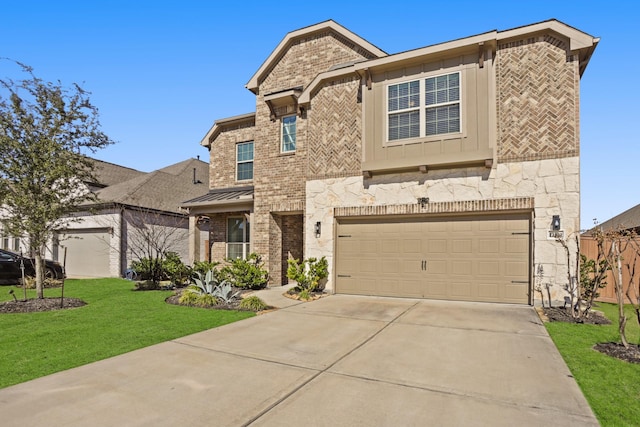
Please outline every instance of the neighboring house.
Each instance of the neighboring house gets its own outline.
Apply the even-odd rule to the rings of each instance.
[[[505,31],[495,31],[390,55],[331,20],[288,33],[245,85],[256,97],[256,112],[218,120],[200,143],[210,150],[209,194],[182,203],[190,211],[192,226],[201,218],[209,218],[211,258],[242,257],[253,251],[261,255],[270,273],[271,286],[285,284],[287,259],[326,256],[331,267],[327,290],[339,293],[534,304],[533,277],[536,265],[542,265],[546,280],[553,282],[553,298],[562,301],[567,273],[565,252],[555,238],[575,236],[579,229],[579,84],[598,39],[554,19]],[[202,259],[200,233],[191,234],[191,259]]]
[[[608,220],[583,233],[580,238],[581,253],[589,259],[597,260],[598,254],[598,242],[593,236],[593,230],[597,228],[605,232],[616,231],[628,231],[636,233],[636,236],[640,236],[640,204],[639,204]],[[640,245],[640,237],[635,237],[635,244],[628,245],[622,255],[622,276],[623,288],[626,294],[627,285],[630,283],[630,270],[625,266],[635,264],[635,284],[640,280],[640,260],[637,256]],[[613,272],[609,271],[606,280],[606,286],[599,291],[600,294],[599,301],[610,302],[617,302]],[[603,248],[605,252],[610,250],[611,245],[607,241]]]
[[[88,205],[86,210],[73,215],[74,221],[59,231],[54,240],[52,257],[62,262],[66,247],[66,269],[68,277],[120,277],[134,259],[138,259],[144,251],[145,241],[151,239],[173,252],[177,252],[184,261],[188,260],[189,219],[184,211],[180,209],[180,204],[185,198],[198,196],[207,193],[208,164],[197,159],[190,159],[153,172],[147,173],[96,160],[95,174],[98,182],[86,184],[96,193],[99,203]],[[200,224],[206,233],[206,224]]]

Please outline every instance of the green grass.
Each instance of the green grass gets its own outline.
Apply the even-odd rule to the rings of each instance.
[[[133,291],[133,283],[119,279],[95,279],[90,280],[67,280],[65,287],[65,297],[80,298],[88,304],[84,307],[39,313],[0,314],[0,388],[15,384],[131,351],[137,349],[254,316],[252,312],[203,309],[166,304],[164,300],[171,295],[172,291]],[[19,299],[23,296],[23,289],[0,285],[0,301],[10,300],[9,290],[13,289]],[[45,289],[45,297],[60,297],[60,289]],[[29,291],[29,297],[35,297],[34,291]]]
[[[628,363],[605,355],[591,348],[597,343],[612,342],[620,342],[617,330],[618,315],[616,305],[600,303],[598,308],[612,321],[612,325],[578,325],[559,322],[553,322],[544,324],[584,394],[601,425],[606,426],[640,426],[640,365]],[[631,307],[626,308],[628,320],[626,330],[628,342],[637,344],[640,340],[640,328]]]

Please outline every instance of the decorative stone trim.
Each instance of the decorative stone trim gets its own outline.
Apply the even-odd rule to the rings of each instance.
[[[292,202],[284,201],[282,202],[272,203],[268,205],[269,211],[274,213],[283,212],[304,212],[305,206],[305,201],[296,201]]]
[[[361,176],[361,171],[347,171],[345,172],[337,173],[333,173],[313,175],[308,175],[307,181],[328,179],[343,178],[355,176]]]
[[[530,154],[519,156],[508,156],[500,157],[498,160],[499,163],[505,163],[516,162],[531,161],[552,159],[556,159],[570,157],[579,157],[579,149],[572,149],[570,150],[564,150],[556,151],[545,153],[540,153]]]
[[[521,198],[513,198],[482,200],[457,201],[447,202],[436,202],[428,203],[422,207],[419,203],[413,204],[365,206],[343,207],[334,207],[334,217],[378,216],[391,215],[437,214],[440,213],[460,213],[505,211],[516,210],[532,210],[534,207],[534,198],[530,197],[523,197]]]

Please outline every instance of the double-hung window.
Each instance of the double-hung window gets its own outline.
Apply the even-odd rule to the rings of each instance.
[[[389,85],[387,91],[388,137],[388,141],[394,141],[412,138],[461,132],[460,79],[460,72],[453,73]]]
[[[246,259],[248,254],[250,253],[250,227],[249,223],[245,217],[233,217],[227,219],[227,258],[232,259]]]
[[[281,152],[284,153],[288,152],[292,152],[296,150],[296,115],[288,116],[282,118],[281,145]]]
[[[254,142],[253,141],[236,144],[236,179],[239,181],[253,179]]]

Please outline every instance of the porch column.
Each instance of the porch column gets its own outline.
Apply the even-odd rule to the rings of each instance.
[[[200,231],[197,223],[198,217],[194,215],[195,216],[189,216],[189,264],[193,265],[195,261],[200,261],[201,259],[200,249],[201,245]]]

